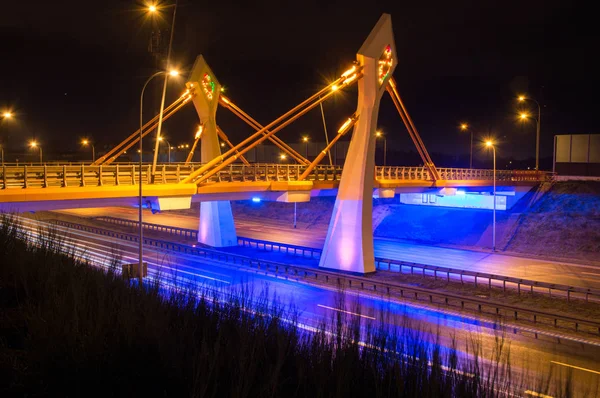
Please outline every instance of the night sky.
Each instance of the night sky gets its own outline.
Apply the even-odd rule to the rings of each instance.
[[[500,139],[499,155],[520,158],[533,157],[535,145],[535,125],[518,122],[516,95],[524,92],[542,103],[542,157],[551,156],[554,134],[598,133],[596,118],[598,106],[598,34],[590,10],[573,2],[537,1],[442,1],[336,2],[302,1],[211,2],[182,0],[178,9],[172,60],[182,71],[189,70],[196,56],[203,53],[220,82],[226,87],[228,97],[264,125],[303,100],[345,70],[382,12],[391,12],[399,61],[394,75],[404,101],[429,150],[452,155],[468,153],[468,136],[459,132],[458,125],[466,120],[480,136],[491,134]],[[144,80],[157,69],[147,50],[152,24],[141,4],[130,0],[107,0],[96,2],[65,0],[49,2],[4,2],[0,16],[0,109],[13,109],[16,119],[0,126],[0,142],[11,151],[24,151],[26,140],[35,136],[47,151],[78,150],[81,137],[92,137],[98,149],[118,142],[137,128],[139,95]],[[387,93],[384,97],[378,123],[386,134],[391,152],[414,149]],[[199,122],[191,104],[167,122],[163,128],[172,145],[190,141]],[[297,142],[306,133],[316,142],[324,137],[320,114],[317,109],[280,133],[287,142]],[[356,107],[356,88],[325,104],[326,119],[331,133],[335,130]],[[217,113],[217,121],[236,143],[252,131],[223,108]],[[172,80],[168,103],[182,91],[185,79]],[[163,27],[169,25],[172,8],[164,10]],[[149,94],[147,116],[159,99]]]

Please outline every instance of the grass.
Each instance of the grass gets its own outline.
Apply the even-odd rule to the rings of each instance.
[[[412,327],[406,318],[402,328],[390,328],[385,320],[395,315],[383,310],[378,322],[364,322],[339,312],[313,329],[302,328],[298,321],[299,312],[291,305],[282,305],[267,287],[255,293],[252,285],[246,284],[234,291],[220,291],[208,286],[197,291],[167,290],[155,283],[140,288],[123,279],[115,271],[116,262],[109,264],[108,271],[90,266],[72,247],[50,231],[34,239],[23,235],[11,220],[4,218],[0,230],[0,396],[66,396],[263,397],[495,397],[522,390],[532,381],[513,375],[509,341],[499,335],[492,353],[484,358],[481,343],[475,338],[469,341],[469,360],[455,349],[447,349],[438,343],[440,336]],[[530,389],[545,393],[561,392],[556,396],[571,396],[572,384],[555,385],[549,377]],[[344,292],[339,293],[340,306],[344,301]],[[358,305],[352,312],[360,312]]]
[[[511,251],[566,258],[596,261],[600,261],[600,182],[594,181],[573,181],[571,182],[558,182],[553,184],[549,191],[522,216],[517,230],[507,249]]]

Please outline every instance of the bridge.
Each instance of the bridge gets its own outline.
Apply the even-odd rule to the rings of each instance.
[[[257,198],[286,202],[306,202],[313,196],[336,195],[336,201],[320,263],[322,267],[360,273],[375,272],[372,235],[372,197],[392,197],[398,193],[439,193],[452,195],[456,188],[501,186],[512,187],[521,186],[530,187],[548,178],[548,174],[535,171],[505,171],[441,168],[435,166],[399,94],[396,83],[392,76],[398,62],[390,16],[384,13],[359,50],[354,64],[331,83],[267,125],[260,124],[222,93],[221,86],[203,57],[197,58],[186,84],[186,90],[171,104],[164,109],[162,120],[167,120],[187,104],[193,103],[201,122],[186,162],[181,164],[156,164],[156,154],[153,164],[140,165],[119,162],[119,157],[156,129],[162,118],[158,114],[118,145],[91,164],[25,165],[6,165],[2,167],[0,177],[0,211],[21,211],[78,207],[137,206],[140,183],[145,205],[159,211],[190,208],[192,200],[200,202],[199,242],[219,247],[237,244],[230,200]],[[339,92],[355,84],[359,85],[357,107],[315,159],[306,159],[275,134]],[[376,167],[374,159],[377,120],[380,101],[387,91],[423,162],[423,167]],[[230,111],[257,131],[235,146],[216,122],[216,111],[219,106]],[[243,155],[267,139],[288,155],[295,164],[250,164]],[[320,164],[338,140],[352,129],[352,134],[346,159],[353,159],[342,166]],[[201,163],[192,163],[191,159],[200,143]],[[225,142],[230,148],[222,154],[220,141]]]

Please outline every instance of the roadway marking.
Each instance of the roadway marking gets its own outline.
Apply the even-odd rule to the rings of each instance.
[[[597,371],[589,369],[563,363],[555,361],[549,361],[552,363],[576,369],[600,375],[600,371]]]
[[[524,394],[534,396],[532,397],[549,398],[554,398],[551,396],[547,395],[530,390],[526,390],[525,389]]]
[[[373,320],[376,320],[376,318],[365,315],[352,312],[339,309],[332,307],[327,306],[319,304],[317,304],[317,307],[319,307],[327,309],[344,313],[351,315],[357,316]]]

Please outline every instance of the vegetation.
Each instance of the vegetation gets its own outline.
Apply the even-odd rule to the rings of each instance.
[[[199,292],[166,291],[155,283],[142,289],[124,280],[110,266],[108,271],[92,267],[52,233],[41,233],[39,239],[24,236],[11,220],[3,219],[0,231],[0,396],[73,396],[306,397],[500,397],[511,391],[523,391],[523,379],[515,380],[510,365],[510,344],[500,337],[490,361],[484,361],[476,340],[470,342],[469,361],[456,350],[443,348],[424,333],[405,328],[391,330],[384,321],[391,314],[382,314],[380,323],[367,324],[340,313],[310,331],[298,322],[298,313],[292,306],[279,304],[267,288],[255,294],[249,285],[227,294],[206,286]],[[536,391],[545,392],[549,384],[536,385]],[[561,396],[568,396],[571,388],[563,386]]]
[[[526,212],[522,215],[515,234],[509,245],[508,250],[526,253],[595,261],[600,261],[600,181],[571,181],[554,183],[549,190]]]

